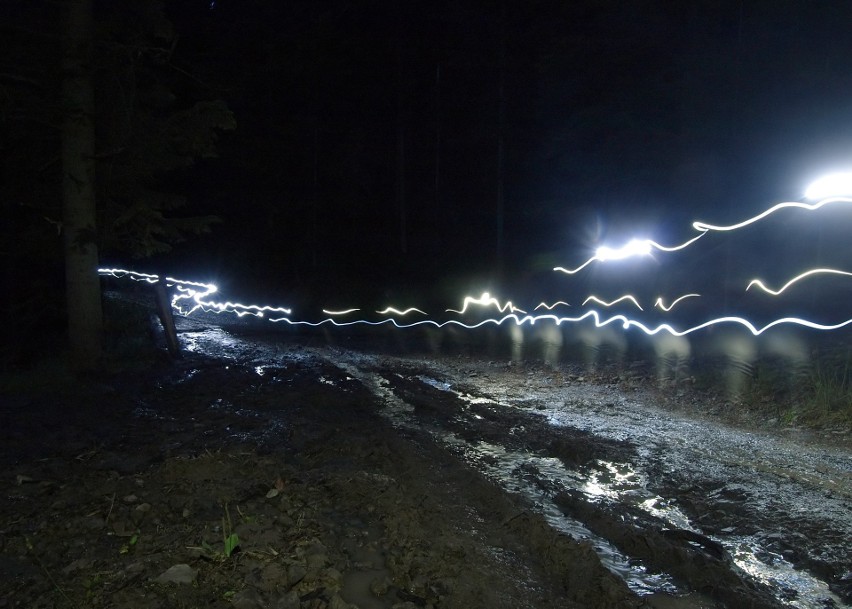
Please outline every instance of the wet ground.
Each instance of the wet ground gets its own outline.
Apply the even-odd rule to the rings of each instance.
[[[852,605],[852,457],[844,435],[831,437],[737,429],[713,416],[719,405],[696,393],[657,391],[641,364],[597,371],[576,364],[515,361],[492,354],[400,349],[322,335],[259,334],[245,329],[183,324],[184,359],[137,373],[83,383],[76,391],[3,395],[1,459],[4,467],[0,567],[0,607],[238,607],[242,608],[635,607],[682,608],[840,607]]]

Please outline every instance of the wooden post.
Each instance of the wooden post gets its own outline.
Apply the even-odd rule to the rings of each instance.
[[[155,297],[158,316],[163,327],[169,353],[174,358],[181,358],[180,346],[178,341],[174,319],[168,294],[164,282],[161,280],[154,284]]]

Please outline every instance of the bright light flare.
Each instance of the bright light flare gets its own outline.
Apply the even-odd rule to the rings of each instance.
[[[833,197],[852,196],[852,172],[841,172],[827,175],[813,182],[805,191],[805,198],[813,200]]]
[[[843,271],[835,269],[821,268],[817,268],[806,271],[791,279],[778,290],[773,290],[769,288],[759,279],[752,280],[747,286],[746,291],[755,286],[774,296],[778,296],[792,285],[800,280],[813,275],[822,274],[832,274],[852,277],[852,272]]]
[[[706,231],[705,231],[681,244],[674,246],[664,246],[650,239],[633,239],[620,248],[613,248],[606,246],[601,246],[596,250],[596,254],[578,267],[571,269],[559,266],[552,270],[570,274],[575,274],[593,262],[604,262],[616,260],[621,260],[634,257],[651,255],[654,250],[666,252],[672,252],[684,249],[702,237]]]
[[[650,255],[652,252],[652,242],[648,240],[633,239],[619,248],[613,248],[606,246],[599,247],[594,257],[603,262],[611,260],[619,260],[633,257]]]

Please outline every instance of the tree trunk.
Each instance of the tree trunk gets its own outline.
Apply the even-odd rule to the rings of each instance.
[[[93,11],[92,0],[67,0],[67,13],[63,22],[62,93],[63,114],[61,159],[62,165],[63,220],[68,332],[73,365],[80,369],[92,369],[97,363],[101,355],[102,309],[95,227],[94,160],[95,137],[94,126],[94,98],[91,74],[91,63],[93,28]]]
[[[501,5],[498,77],[498,108],[497,141],[497,159],[496,208],[495,212],[496,226],[496,264],[498,276],[502,276],[504,264],[504,209],[505,205],[504,196],[505,152],[506,120],[506,6],[504,1]]]

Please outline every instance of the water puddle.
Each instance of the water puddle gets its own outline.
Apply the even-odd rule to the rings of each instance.
[[[591,500],[633,505],[674,528],[704,534],[671,500],[649,491],[646,475],[631,463],[598,460],[582,471],[569,470],[560,459],[516,452],[485,442],[471,443],[446,430],[434,429],[430,432],[468,463],[473,465],[506,490],[521,495],[530,500],[553,528],[577,538],[592,541],[604,565],[624,579],[636,593],[646,595],[660,593],[678,595],[683,592],[667,574],[650,573],[642,564],[628,558],[606,540],[589,531],[583,524],[566,517],[551,499],[554,494],[564,490],[580,491]],[[769,552],[753,537],[715,535],[707,537],[722,544],[737,566],[754,579],[771,586],[786,605],[800,609],[823,609],[843,606],[842,601],[830,591],[827,584],[804,571],[798,570],[781,556]],[[400,426],[415,426],[422,430],[422,421],[412,421],[413,409],[395,395],[380,376],[367,383],[380,389],[381,396],[388,408],[386,413]],[[537,412],[554,427],[567,427],[592,431],[593,425],[578,421],[578,412],[572,412],[570,404],[556,403],[537,406]],[[509,409],[514,407],[489,398],[456,391],[451,383],[422,374],[411,378],[454,396],[467,404],[489,404]],[[617,441],[632,437],[623,430],[609,429],[606,436]],[[620,408],[606,415],[631,418],[639,422],[642,414],[621,412]],[[650,450],[638,450],[639,459],[651,459]],[[478,414],[466,410],[458,415],[481,419]],[[352,375],[365,373],[353,367],[346,370]]]
[[[639,561],[628,558],[607,540],[594,534],[580,522],[567,517],[552,499],[553,492],[566,488],[573,488],[582,483],[581,478],[566,471],[558,459],[538,457],[534,455],[512,451],[500,446],[481,441],[474,445],[446,430],[425,428],[423,422],[414,416],[414,407],[398,397],[380,374],[367,371],[351,363],[337,360],[335,364],[370,389],[385,406],[382,412],[395,427],[428,432],[465,462],[474,466],[507,491],[524,496],[555,530],[565,533],[576,539],[589,541],[596,550],[604,565],[622,578],[633,591],[643,596],[656,593],[679,594],[684,593],[667,574],[651,572]],[[542,488],[538,476],[525,476],[531,464],[547,479],[553,483],[553,488]],[[430,386],[462,396],[445,384],[430,378],[431,382],[421,379]]]

